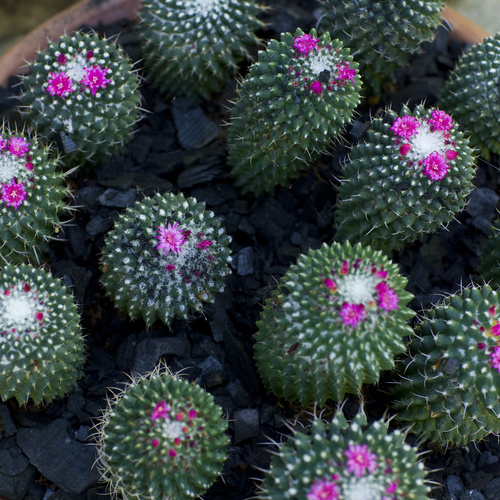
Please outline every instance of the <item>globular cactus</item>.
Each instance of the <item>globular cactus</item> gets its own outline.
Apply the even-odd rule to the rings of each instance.
[[[36,404],[43,402],[48,403],[56,398],[61,397],[75,388],[84,360],[84,342],[79,324],[80,318],[72,297],[66,290],[62,283],[43,270],[24,264],[18,266],[6,265],[0,272],[0,397],[4,401],[14,396],[20,404],[25,404],[30,400]]]
[[[433,40],[441,19],[440,13],[444,8],[444,2],[440,0],[398,0],[394,1],[378,0],[360,0],[355,2],[344,0],[322,0],[324,7],[324,13],[319,22],[319,29],[328,31],[332,36],[341,40],[351,51],[359,65],[359,69],[369,93],[377,96],[385,82],[396,82],[395,72],[399,68],[409,65],[410,56],[418,52],[423,42]]]
[[[343,179],[338,189],[338,202],[335,217],[337,228],[336,239],[362,243],[388,252],[401,249],[406,245],[425,234],[446,226],[456,213],[462,210],[473,187],[472,180],[475,174],[475,160],[467,139],[450,116],[440,110],[418,106],[411,112],[405,105],[399,114],[389,109],[384,117],[373,119],[365,137],[351,149],[343,171]]]
[[[315,416],[310,428],[302,430],[296,427],[292,436],[283,444],[279,444],[279,451],[272,455],[270,468],[263,478],[259,500],[396,500],[401,499],[426,500],[430,490],[424,481],[426,473],[422,463],[418,458],[416,450],[405,443],[405,435],[397,430],[389,433],[387,421],[382,420],[376,421],[369,425],[364,414],[358,413],[350,424],[343,414],[339,413],[330,421],[325,421]]]
[[[460,445],[479,440],[491,433],[499,434],[500,428],[500,301],[497,292],[485,285],[466,288],[459,293],[447,297],[438,305],[427,312],[421,323],[415,330],[415,335],[409,346],[409,355],[399,369],[401,379],[393,390],[398,421],[408,425],[411,432],[420,436],[422,441],[428,440],[438,445]]]
[[[257,18],[263,8],[253,0],[213,0],[209,2],[198,0],[145,0],[142,4],[140,15],[141,19],[139,26],[142,40],[146,75],[165,97],[186,96],[197,99],[206,99],[221,91],[224,85],[235,73],[240,62],[249,58],[248,48],[259,44],[255,32],[264,26]]]
[[[168,325],[174,317],[187,319],[192,312],[201,312],[204,303],[213,302],[215,293],[224,291],[224,279],[230,272],[228,265],[231,259],[229,245],[230,239],[213,212],[206,210],[205,204],[191,197],[186,198],[181,194],[166,193],[143,199],[120,215],[113,229],[108,233],[100,261],[102,273],[101,281],[118,309],[128,313],[132,319],[142,318],[149,326],[159,319]]]
[[[480,264],[478,270],[479,273],[483,280],[487,281],[491,286],[496,288],[500,287],[500,219],[496,219],[493,225],[492,230],[487,242],[482,251]]]
[[[51,155],[50,146],[41,145],[36,134],[26,130],[20,132],[11,130],[4,122],[0,128],[0,231],[2,235],[2,244],[0,248],[0,268],[6,263],[25,263],[29,261],[39,263],[41,255],[47,248],[47,243],[53,238],[53,234],[58,231],[61,225],[60,218],[69,208],[66,202],[69,191],[64,181],[65,175],[57,169],[58,160]]]
[[[228,134],[228,163],[231,167],[235,183],[244,192],[251,192],[257,195],[270,192],[277,186],[286,186],[302,172],[326,150],[352,116],[360,100],[359,92],[361,85],[356,64],[340,41],[331,39],[327,32],[318,38],[314,29],[308,35],[298,28],[294,35],[287,33],[281,34],[281,41],[271,40],[268,44],[267,50],[259,52],[258,61],[251,66],[247,77],[238,91],[238,97],[231,111],[231,124]]]
[[[259,321],[254,354],[257,367],[265,386],[277,396],[290,401],[298,400],[303,406],[314,401],[321,406],[330,398],[340,402],[346,393],[357,394],[363,383],[377,383],[381,371],[394,367],[394,356],[405,351],[403,338],[412,332],[406,321],[414,316],[414,312],[405,306],[414,296],[404,290],[407,280],[398,273],[398,267],[379,251],[346,242],[345,244],[334,243],[300,256],[296,264],[291,266],[280,282],[278,287],[266,302]]]
[[[125,500],[184,500],[197,498],[209,488],[221,472],[229,439],[226,432],[228,426],[220,407],[214,403],[213,397],[198,386],[164,371],[160,364],[150,375],[134,378],[123,390],[116,392],[109,402],[97,427],[98,466],[113,495],[120,495]]]
[[[439,105],[453,116],[465,130],[471,133],[471,145],[478,149],[482,157],[489,160],[491,152],[500,155],[500,125],[498,118],[500,111],[500,104],[497,96],[500,91],[500,79],[498,75],[500,70],[500,32],[492,37],[485,38],[483,42],[473,45],[459,60],[454,70],[449,75],[440,96]]]
[[[127,56],[114,42],[101,38],[96,34],[77,33],[63,36],[57,41],[50,42],[47,50],[39,52],[37,60],[29,63],[29,73],[21,78],[24,90],[21,96],[23,106],[21,110],[43,135],[62,144],[64,152],[68,153],[66,160],[72,164],[83,161],[95,163],[118,151],[128,142],[138,117],[138,107],[140,100],[138,89],[138,78]]]

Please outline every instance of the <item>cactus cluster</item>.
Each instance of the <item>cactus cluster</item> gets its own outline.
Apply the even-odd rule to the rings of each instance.
[[[389,432],[388,422],[381,420],[368,425],[364,413],[358,413],[350,424],[341,412],[330,421],[325,421],[315,415],[310,429],[296,429],[293,434],[272,457],[270,469],[266,473],[262,482],[259,500],[292,500],[296,499],[319,500],[394,500],[405,498],[416,500],[426,500],[429,489],[424,481],[425,470],[414,449],[404,442],[405,435],[398,431]]]
[[[225,83],[235,74],[239,63],[250,57],[248,48],[259,44],[255,32],[264,26],[257,18],[263,8],[253,0],[212,0],[208,2],[200,0],[145,0],[142,4],[140,15],[141,19],[139,26],[142,39],[146,75],[166,97],[186,96],[199,99],[205,99],[222,90]]]
[[[213,302],[215,293],[224,291],[224,279],[230,272],[228,265],[231,259],[229,245],[230,239],[213,212],[206,210],[205,204],[191,197],[186,198],[181,194],[166,193],[162,195],[158,193],[151,198],[146,197],[120,215],[113,229],[108,233],[101,257],[102,283],[118,309],[128,313],[132,319],[142,318],[149,326],[159,319],[168,325],[174,317],[187,319],[191,312],[201,312],[204,303]]]
[[[409,346],[409,355],[400,368],[401,379],[393,390],[398,420],[408,425],[411,432],[420,436],[422,441],[429,440],[438,445],[463,445],[472,441],[478,441],[491,433],[500,433],[500,299],[497,292],[486,285],[466,287],[459,293],[447,297],[437,306],[429,310],[415,330],[415,334]]]
[[[66,161],[72,164],[83,161],[97,162],[118,151],[128,141],[138,118],[140,95],[137,90],[138,78],[124,52],[112,41],[100,38],[96,33],[86,34],[78,32],[72,35],[64,35],[56,42],[50,41],[47,50],[39,52],[37,60],[29,63],[29,73],[22,77],[23,91],[21,96],[22,110],[30,121],[35,124],[39,133],[63,145],[63,152],[68,153]]]
[[[338,201],[335,218],[338,229],[336,239],[362,243],[388,252],[401,249],[407,244],[427,233],[434,231],[447,224],[465,206],[467,197],[473,188],[472,180],[475,174],[475,159],[467,139],[450,116],[443,111],[419,105],[412,112],[404,105],[399,114],[389,109],[384,117],[373,119],[365,137],[351,149],[343,170],[343,179],[338,189]]]
[[[314,29],[308,35],[298,28],[294,35],[287,33],[281,34],[281,41],[272,40],[268,43],[267,50],[259,52],[258,61],[250,67],[247,77],[239,89],[237,99],[231,111],[231,124],[228,134],[228,163],[237,186],[244,192],[250,192],[258,195],[270,192],[277,186],[286,186],[302,172],[328,148],[332,140],[336,138],[349,120],[360,101],[359,91],[361,86],[356,64],[340,41],[331,39],[327,32],[318,38]]]
[[[2,243],[0,247],[0,267],[7,263],[16,264],[31,261],[38,263],[47,243],[60,226],[60,217],[68,208],[66,201],[68,190],[64,182],[64,174],[57,170],[57,159],[52,157],[50,147],[41,145],[36,134],[25,130],[21,132],[12,131],[5,122],[0,128],[0,231],[2,235]]]
[[[321,406],[329,398],[340,402],[346,393],[358,394],[363,383],[377,383],[381,371],[394,367],[394,356],[405,351],[403,337],[412,333],[407,322],[415,313],[405,306],[414,296],[404,290],[407,280],[398,273],[398,267],[379,251],[346,242],[345,244],[334,243],[300,256],[296,264],[291,266],[267,301],[257,324],[255,359],[257,368],[266,387],[278,396],[290,401],[299,400],[303,405],[315,401]]]
[[[30,400],[36,404],[43,402],[48,403],[74,389],[80,376],[84,358],[84,343],[79,324],[79,316],[72,297],[66,290],[62,283],[43,270],[24,264],[17,266],[8,264],[0,272],[0,397],[4,401],[14,396],[20,404],[25,404]]]
[[[423,41],[432,41],[441,19],[440,14],[444,7],[443,0],[398,0],[394,1],[378,0],[359,0],[354,2],[345,0],[323,0],[324,13],[319,22],[319,29],[328,31],[332,36],[341,40],[351,51],[359,65],[359,69],[368,92],[374,95],[378,95],[384,82],[396,82],[395,74],[397,69],[409,65],[410,56],[418,52]]]
[[[226,431],[228,426],[220,407],[215,404],[213,397],[198,386],[166,371],[160,364],[151,374],[133,379],[123,390],[119,391],[110,399],[97,428],[99,464],[104,481],[108,482],[113,495],[120,494],[124,500],[134,499],[149,500],[185,500],[196,498],[208,489],[220,473],[226,457],[226,449],[229,441]]]

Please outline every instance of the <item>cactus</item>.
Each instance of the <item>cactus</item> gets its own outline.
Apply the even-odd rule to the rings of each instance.
[[[41,146],[35,133],[24,130],[20,133],[16,130],[12,132],[4,122],[0,128],[0,231],[2,235],[2,243],[0,250],[1,267],[6,263],[16,264],[31,261],[39,263],[41,255],[45,250],[54,232],[58,231],[61,224],[59,218],[69,208],[65,201],[69,193],[64,181],[65,175],[56,169],[58,161],[51,156],[50,146]]]
[[[409,355],[400,368],[401,380],[393,390],[394,406],[398,412],[397,419],[410,426],[410,432],[419,435],[422,441],[429,440],[438,445],[463,445],[471,441],[478,441],[489,434],[500,432],[500,305],[498,293],[485,284],[481,287],[472,286],[444,299],[440,304],[428,311],[425,317],[415,330],[415,335],[409,346]]]
[[[160,364],[151,374],[133,379],[126,387],[108,400],[108,405],[97,427],[98,463],[104,481],[108,482],[113,495],[121,494],[123,499],[160,500],[184,500],[198,497],[210,487],[220,473],[226,456],[226,449],[229,440],[226,431],[228,426],[220,407],[215,404],[213,397],[198,386],[167,372],[162,372],[163,368]]]
[[[166,193],[143,199],[120,215],[113,228],[107,235],[101,258],[102,282],[118,309],[128,313],[133,320],[142,317],[149,327],[158,319],[168,325],[174,317],[187,319],[191,310],[200,312],[205,302],[213,302],[215,293],[224,290],[224,277],[231,273],[228,264],[231,260],[229,246],[230,240],[213,212],[205,210],[205,204],[191,197],[186,199],[182,194]]]
[[[140,97],[137,89],[138,79],[126,55],[115,43],[101,38],[96,34],[77,33],[62,36],[58,42],[50,42],[46,51],[39,52],[37,60],[29,64],[29,73],[21,78],[24,90],[21,96],[22,110],[43,135],[64,145],[62,149],[67,153],[67,162],[74,164],[83,161],[94,163],[101,161],[111,154],[118,151],[128,140],[137,120]]]
[[[8,264],[0,272],[0,397],[4,401],[14,396],[20,404],[26,404],[30,398],[36,405],[42,402],[48,403],[57,398],[63,396],[75,387],[80,374],[84,359],[84,343],[79,324],[79,315],[71,295],[67,293],[62,283],[43,270],[24,264],[17,266]]]
[[[441,226],[446,226],[458,211],[462,210],[466,203],[466,198],[473,188],[472,180],[475,174],[474,157],[467,140],[451,117],[444,112],[436,109],[417,106],[413,113],[405,105],[398,116],[393,110],[388,110],[385,117],[373,119],[365,138],[352,148],[344,169],[344,179],[338,189],[338,203],[335,216],[337,228],[336,239],[362,243],[387,252],[401,249],[407,244],[427,233],[435,231]]]
[[[291,266],[267,301],[257,324],[255,359],[257,367],[265,386],[278,396],[290,401],[297,400],[304,405],[315,400],[321,407],[329,397],[340,402],[346,393],[358,393],[363,383],[377,383],[381,371],[394,367],[393,356],[406,350],[402,338],[412,332],[406,321],[415,313],[405,306],[414,296],[404,290],[407,280],[398,273],[398,267],[380,252],[347,242],[343,244],[334,243],[300,256],[296,264]]]
[[[263,9],[253,0],[213,0],[209,2],[198,0],[144,0],[140,13],[141,21],[139,25],[143,46],[146,75],[165,97],[185,96],[197,99],[207,99],[215,93],[221,91],[224,85],[234,74],[240,62],[249,58],[248,46],[259,44],[255,32],[264,26],[257,18]]]
[[[470,144],[478,149],[482,157],[489,160],[491,152],[500,155],[500,124],[497,119],[500,111],[500,104],[498,100],[498,94],[500,90],[500,79],[498,75],[500,68],[500,32],[492,37],[485,38],[484,41],[473,46],[460,58],[454,70],[449,75],[440,96],[439,105],[451,114],[459,122],[462,127],[471,133]]]
[[[440,14],[444,7],[443,0],[399,0],[395,1],[377,0],[360,0],[355,2],[343,0],[323,0],[324,13],[319,22],[319,29],[325,30],[348,46],[359,64],[359,69],[368,91],[371,95],[379,95],[384,82],[396,82],[396,69],[409,65],[410,56],[418,52],[423,41],[433,41],[440,19]]]
[[[228,134],[228,163],[231,167],[235,183],[244,192],[251,192],[258,195],[272,191],[276,186],[286,186],[293,180],[327,149],[331,141],[339,135],[343,127],[351,118],[355,108],[360,102],[359,91],[361,84],[356,64],[340,41],[331,39],[327,32],[317,39],[315,29],[306,35],[298,28],[295,34],[285,33],[281,35],[281,41],[271,40],[266,50],[259,52],[259,61],[251,66],[247,78],[239,89],[237,101],[231,111],[232,122]]]
[[[287,441],[279,446],[279,451],[272,456],[270,470],[266,472],[261,485],[260,499],[265,500],[303,499],[312,500],[394,500],[401,499],[426,500],[429,489],[425,483],[425,470],[414,449],[404,442],[405,435],[398,431],[388,432],[388,423],[383,420],[376,421],[368,425],[364,413],[358,413],[350,424],[343,414],[339,413],[330,421],[325,421],[315,416],[310,429],[296,430]]]
[[[500,287],[500,219],[498,219],[493,223],[492,231],[482,251],[480,263],[478,270],[478,272],[484,280],[496,288]]]

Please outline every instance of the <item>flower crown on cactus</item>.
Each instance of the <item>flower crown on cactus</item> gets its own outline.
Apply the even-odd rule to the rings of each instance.
[[[56,139],[61,143],[73,162],[85,160],[96,162],[117,151],[128,141],[133,127],[137,121],[140,96],[137,89],[138,79],[126,55],[115,43],[102,39],[96,34],[77,33],[62,36],[58,42],[50,42],[47,50],[39,52],[37,61],[29,63],[30,73],[22,77],[24,91],[21,96],[22,108],[32,122],[36,123],[38,131],[51,139]]]
[[[414,449],[404,442],[405,435],[398,431],[388,432],[388,423],[381,420],[368,425],[364,414],[358,413],[350,424],[340,412],[329,423],[315,416],[310,429],[302,430],[293,429],[293,435],[283,444],[279,444],[279,451],[272,455],[270,470],[266,471],[261,485],[259,498],[263,500],[301,499],[314,500],[398,500],[404,498],[410,498],[416,500],[426,500],[429,489],[424,482],[425,470]]]
[[[213,302],[215,293],[224,291],[224,278],[231,272],[227,264],[231,261],[229,245],[231,240],[212,211],[206,211],[205,205],[194,198],[186,198],[181,194],[166,193],[158,194],[151,198],[145,198],[121,214],[106,239],[101,258],[102,282],[117,308],[128,313],[133,320],[142,317],[149,326],[159,319],[168,325],[174,317],[187,319],[191,310],[201,312],[204,303]]]
[[[299,400],[303,405],[316,401],[321,407],[329,397],[340,402],[346,393],[358,393],[363,383],[376,383],[382,371],[394,367],[394,356],[406,350],[402,338],[412,332],[407,322],[415,313],[405,306],[414,296],[404,290],[407,280],[398,273],[398,267],[380,252],[358,244],[353,247],[347,242],[343,244],[334,243],[300,256],[296,264],[291,266],[265,305],[257,325],[258,331],[255,335],[255,362],[265,386],[278,396],[290,401]]]
[[[50,158],[50,146],[41,146],[36,135],[25,131],[11,131],[4,122],[0,128],[0,231],[2,235],[2,244],[0,250],[0,259],[6,263],[22,263],[31,260],[38,262],[40,255],[46,248],[46,244],[61,225],[59,218],[69,208],[65,201],[69,193],[68,189],[64,182],[65,175],[57,170],[57,159]]]
[[[150,374],[135,378],[121,391],[108,400],[108,405],[97,427],[97,436],[99,463],[103,480],[107,481],[113,494],[121,494],[124,499],[140,498],[146,500],[169,499],[185,500],[198,497],[210,487],[220,473],[225,459],[229,438],[226,433],[228,425],[220,407],[215,404],[213,397],[198,386],[180,378],[160,365]]]
[[[318,38],[314,29],[308,35],[298,28],[295,34],[285,33],[281,35],[281,41],[271,40],[266,50],[259,52],[258,61],[251,66],[247,78],[238,91],[238,98],[231,110],[232,121],[228,135],[229,154],[228,159],[236,184],[245,192],[260,194],[272,191],[276,186],[285,186],[298,177],[308,164],[318,158],[351,118],[354,110],[360,101],[359,92],[361,84],[356,64],[340,41],[331,39],[327,32]]]
[[[408,424],[410,432],[420,435],[422,441],[429,440],[439,445],[463,445],[471,441],[478,441],[491,433],[500,434],[500,297],[488,285],[465,288],[460,293],[445,298],[442,303],[428,311],[421,323],[415,330],[415,334],[409,346],[409,355],[400,368],[401,379],[393,391],[398,420]]]
[[[324,14],[319,21],[319,28],[325,30],[348,46],[358,62],[363,81],[372,95],[379,95],[383,82],[396,82],[396,69],[409,65],[410,56],[418,52],[423,41],[433,41],[435,32],[441,21],[441,12],[444,8],[444,2],[440,0],[398,0],[389,2],[385,0],[359,0],[355,2],[343,0],[322,0],[324,7]]]
[[[84,360],[84,343],[79,324],[79,315],[72,298],[60,281],[41,269],[36,269],[29,265],[23,264],[19,266],[6,265],[0,273],[0,397],[4,401],[14,396],[20,404],[26,404],[30,398],[36,405],[43,401],[47,403],[58,397],[62,397],[76,386]]]
[[[498,101],[498,94],[500,90],[500,79],[498,75],[500,70],[500,32],[492,37],[485,38],[483,42],[473,45],[458,61],[454,70],[450,73],[440,94],[439,105],[454,116],[464,129],[471,133],[470,141],[472,146],[478,149],[482,157],[489,160],[491,152],[500,155],[500,124],[497,118],[500,112],[500,105]]]
[[[208,2],[201,0],[145,0],[141,7],[139,28],[142,36],[146,74],[164,95],[171,97],[184,96],[195,98],[208,98],[213,94],[222,90],[223,86],[234,74],[240,62],[250,57],[248,47],[257,45],[259,41],[255,34],[264,24],[256,18],[265,9],[253,0],[212,0]]]
[[[388,110],[385,117],[373,120],[364,140],[352,148],[344,169],[344,179],[338,189],[338,203],[336,213],[337,234],[336,239],[363,243],[386,251],[399,250],[418,237],[448,224],[455,214],[465,207],[467,197],[473,188],[472,180],[475,174],[474,158],[467,140],[451,117],[444,112],[436,109],[417,106],[412,113],[405,105],[398,116],[393,110]]]

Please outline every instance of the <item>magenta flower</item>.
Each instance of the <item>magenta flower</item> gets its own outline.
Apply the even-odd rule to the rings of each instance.
[[[500,324],[495,324],[497,325],[493,325],[489,330],[490,334],[494,336],[500,336]]]
[[[69,94],[74,91],[73,86],[73,80],[64,72],[55,73],[51,71],[49,75],[48,86],[46,90],[52,96],[56,95],[60,96],[65,97]]]
[[[334,293],[338,291],[338,288],[334,281],[328,278],[324,280],[324,282],[325,286],[333,293]]]
[[[395,492],[397,488],[397,482],[392,482],[386,489],[386,493],[391,494]]]
[[[165,255],[169,255],[168,254],[171,249],[174,253],[179,254],[181,250],[181,246],[186,240],[182,232],[177,228],[177,222],[173,223],[175,224],[168,223],[167,228],[158,225],[158,230],[159,234],[157,238],[161,243],[155,248],[160,249],[165,249]]]
[[[344,276],[348,274],[349,270],[349,265],[348,261],[343,261],[343,263],[340,270],[339,269],[339,274]]]
[[[29,151],[29,144],[24,137],[11,137],[8,142],[7,147],[10,153],[20,158]]]
[[[7,140],[0,136],[0,151],[6,149],[7,149]]]
[[[295,38],[294,41],[293,47],[301,53],[306,55],[312,50],[318,48],[318,39],[311,36],[312,35],[305,34]]]
[[[497,369],[500,373],[500,346],[496,346],[494,350],[490,355],[492,359],[491,362],[492,362],[492,366]]]
[[[151,416],[152,421],[154,421],[159,418],[162,417],[168,419],[168,415],[166,414],[172,409],[168,407],[167,406],[165,401],[161,401],[159,402],[158,402],[152,413],[152,418]]]
[[[81,84],[90,88],[90,89],[94,97],[96,93],[99,88],[103,89],[110,83],[112,83],[112,80],[106,78],[106,73],[110,72],[109,68],[101,68],[100,65],[94,65],[90,68],[84,68],[86,73],[85,78],[80,81]]]
[[[448,160],[452,160],[456,158],[458,156],[458,152],[454,150],[447,150],[445,153],[446,159]]]
[[[338,73],[337,78],[340,80],[346,81],[350,80],[353,84],[354,82],[354,78],[356,75],[357,71],[358,70],[349,68],[349,63],[347,64],[346,65],[344,61],[341,61],[343,62],[337,65]]]
[[[382,308],[387,311],[398,309],[398,296],[393,289],[389,288],[386,283],[380,281],[375,287],[378,293],[378,305]]]
[[[310,492],[306,496],[307,500],[338,500],[340,496],[340,491],[338,487],[334,482],[326,480],[319,480],[314,482]]]
[[[417,133],[417,129],[421,126],[417,119],[411,116],[405,116],[403,117],[398,117],[394,122],[390,130],[396,135],[403,138],[408,139]]]
[[[317,95],[321,95],[321,94],[323,90],[321,82],[320,82],[316,80],[316,81],[313,82],[310,87],[313,92]]]
[[[348,459],[346,464],[348,472],[353,474],[357,477],[362,477],[367,470],[371,474],[376,470],[377,466],[377,461],[376,463],[377,456],[370,451],[367,445],[362,445],[356,444],[354,445],[349,445],[348,449],[344,451],[344,453]]]
[[[428,175],[431,180],[436,181],[441,180],[445,177],[449,170],[449,166],[446,162],[444,156],[437,152],[433,152],[423,160],[424,168],[422,172],[424,175]]]
[[[66,56],[64,54],[60,54],[57,58],[58,63],[62,65],[64,65],[67,61]]]
[[[453,120],[448,114],[443,111],[441,111],[434,109],[432,113],[431,117],[428,122],[430,125],[434,126],[436,130],[441,130],[445,131],[450,130],[453,126]]]
[[[196,244],[196,248],[198,248],[205,249],[208,253],[208,247],[212,245],[214,243],[210,240],[203,240]]]
[[[411,145],[409,143],[405,143],[401,145],[399,149],[399,152],[401,156],[404,156],[409,153],[411,149]]]
[[[342,309],[339,314],[346,325],[354,327],[361,321],[366,314],[365,310],[365,306],[362,304],[353,304],[345,302],[342,307]]]
[[[1,183],[1,191],[2,193],[1,200],[5,202],[7,207],[13,206],[15,210],[25,201],[27,196],[23,181],[18,184],[12,179],[10,183],[6,185]]]

